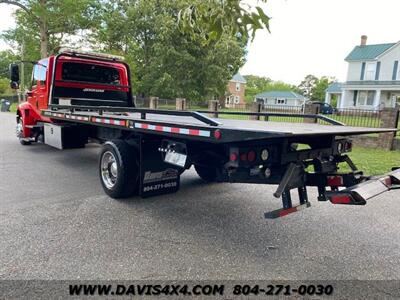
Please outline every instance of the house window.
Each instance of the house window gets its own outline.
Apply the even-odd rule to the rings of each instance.
[[[376,64],[375,62],[370,62],[366,64],[365,80],[375,80]]]
[[[239,96],[235,96],[234,98],[234,102],[235,104],[239,104],[240,102],[240,97]]]
[[[236,85],[236,91],[240,91],[240,83],[237,82]]]
[[[360,91],[358,94],[358,100],[357,102],[358,106],[372,106],[374,102],[375,95],[375,91]]]
[[[275,103],[276,104],[286,104],[286,99],[284,98],[276,98]]]

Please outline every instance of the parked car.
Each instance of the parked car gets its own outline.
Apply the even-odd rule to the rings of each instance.
[[[329,104],[324,102],[314,101],[310,101],[306,103],[311,103],[319,105],[319,112],[322,114],[333,114],[337,111],[336,110],[333,106]]]

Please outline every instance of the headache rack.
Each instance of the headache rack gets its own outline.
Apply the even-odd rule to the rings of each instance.
[[[72,113],[80,111],[88,111],[97,112],[101,117],[105,112],[110,113],[140,113],[140,117],[142,120],[146,120],[146,114],[153,114],[173,116],[191,117],[207,125],[214,126],[218,126],[222,124],[204,115],[199,112],[193,111],[164,110],[154,109],[141,108],[121,107],[94,106],[79,106],[57,105],[53,104],[48,107],[52,110],[55,111],[63,109],[70,111]]]
[[[194,111],[186,110],[167,110],[143,108],[121,107],[99,106],[89,106],[67,105],[59,105],[53,104],[48,107],[52,110],[65,109],[71,112],[82,111],[93,111],[101,115],[105,112],[114,113],[120,113],[124,112],[139,113],[141,114],[141,119],[146,120],[146,114],[154,114],[176,116],[180,116],[191,117],[208,125],[213,126],[221,125],[221,123],[204,115],[205,114],[215,114],[215,112],[204,110],[198,110]],[[320,114],[305,114],[287,113],[265,112],[231,112],[223,111],[216,114],[230,115],[247,116],[272,117],[285,117],[306,118],[324,121],[332,125],[341,126],[345,126],[345,124]]]

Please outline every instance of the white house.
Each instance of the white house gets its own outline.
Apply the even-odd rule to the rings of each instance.
[[[400,58],[400,42],[394,43],[367,45],[367,36],[362,36],[360,45],[354,48],[345,59],[348,63],[347,79],[345,83],[335,83],[326,90],[326,95],[325,102],[330,103],[332,95],[338,95],[337,108],[357,108],[377,110],[386,107],[394,107],[400,99],[400,68],[399,64]]]
[[[289,106],[302,106],[308,99],[305,97],[297,93],[290,91],[268,91],[255,95],[254,101],[263,103],[264,105]]]

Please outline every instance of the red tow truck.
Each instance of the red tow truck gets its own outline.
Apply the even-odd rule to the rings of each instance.
[[[178,191],[181,173],[193,166],[200,177],[206,181],[241,183],[272,184],[277,186],[274,196],[282,200],[282,208],[265,214],[267,218],[281,217],[310,206],[306,187],[318,187],[318,201],[329,201],[334,204],[355,205],[365,205],[368,199],[400,186],[400,168],[395,168],[383,176],[367,177],[356,167],[347,154],[353,149],[349,136],[372,133],[392,132],[397,129],[349,127],[321,115],[290,114],[291,117],[320,119],[329,125],[302,123],[286,123],[210,118],[205,112],[187,111],[155,110],[135,107],[131,87],[129,66],[120,58],[108,55],[67,50],[41,60],[34,65],[32,77],[32,88],[27,94],[28,100],[18,106],[16,132],[21,145],[28,145],[34,142],[44,143],[59,149],[84,147],[88,142],[96,142],[102,145],[99,157],[98,170],[101,184],[106,194],[114,198],[129,197],[137,194],[143,197],[165,194]],[[10,67],[11,86],[16,89],[19,85],[19,65],[13,63]],[[353,171],[344,173],[339,171],[339,163],[347,163]],[[233,113],[264,116],[281,115],[276,113]],[[298,195],[298,204],[294,205],[291,193],[295,189]],[[297,148],[298,144],[307,145],[307,149]]]

